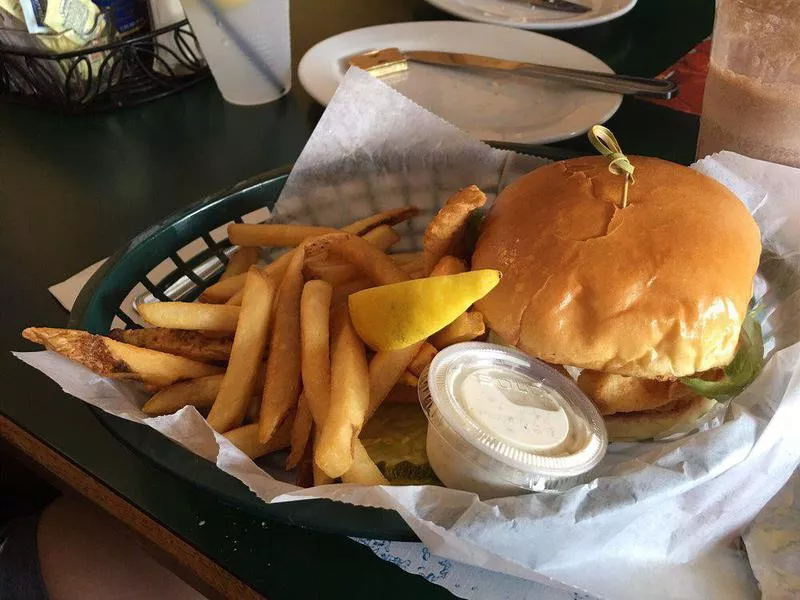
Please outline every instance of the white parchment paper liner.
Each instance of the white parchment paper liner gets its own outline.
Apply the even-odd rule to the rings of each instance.
[[[145,398],[135,387],[97,377],[49,351],[16,355],[58,382],[66,392],[111,413],[151,426],[241,480],[266,503],[323,498],[396,510],[434,554],[553,585],[567,586],[607,598],[748,598],[757,591],[740,555],[727,547],[786,482],[800,461],[800,437],[794,432],[800,420],[800,231],[798,171],[724,153],[701,161],[696,167],[726,184],[750,207],[761,228],[769,258],[755,293],[770,306],[765,327],[770,358],[760,378],[732,403],[728,421],[718,428],[671,443],[614,445],[593,482],[560,495],[533,495],[482,502],[471,493],[430,486],[396,487],[328,486],[303,490],[273,479],[207,425],[191,406],[167,417],[147,418],[139,409]],[[351,69],[297,162],[274,213],[276,219],[335,226],[378,210],[411,202],[423,208],[422,214],[405,228],[404,249],[418,248],[425,223],[450,193],[473,182],[492,195],[507,182],[543,161],[492,149],[476,141],[364,73]]]

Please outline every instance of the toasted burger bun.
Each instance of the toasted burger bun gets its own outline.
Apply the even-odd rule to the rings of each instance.
[[[639,412],[621,413],[605,416],[604,421],[611,441],[636,441],[650,439],[664,435],[673,430],[678,431],[682,426],[689,427],[693,425],[710,410],[715,406],[716,401],[693,394],[691,394],[681,399],[657,409]]]
[[[732,359],[750,297],[761,248],[759,230],[746,208],[723,184],[688,168],[654,158],[630,156],[636,170],[626,209],[619,209],[624,177],[609,173],[607,159],[599,156],[568,160],[541,167],[517,180],[500,194],[484,226],[471,262],[474,269],[497,268],[504,274],[500,284],[476,306],[493,330],[508,342],[545,361],[643,378],[676,378],[728,364]]]

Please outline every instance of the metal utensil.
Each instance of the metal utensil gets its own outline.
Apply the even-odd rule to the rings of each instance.
[[[592,8],[567,0],[520,0],[533,7],[542,8],[551,10],[576,14],[580,14],[592,11]]]
[[[398,48],[389,48],[365,53],[348,59],[350,64],[366,70],[378,77],[405,70],[409,61],[449,67],[477,69],[496,70],[567,83],[586,88],[623,94],[668,99],[675,95],[678,90],[677,84],[668,80],[653,79],[604,73],[501,59],[471,54],[433,51],[418,51],[414,50],[401,52]]]

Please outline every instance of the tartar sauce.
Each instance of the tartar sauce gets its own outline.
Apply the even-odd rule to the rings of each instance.
[[[570,424],[565,410],[556,400],[553,393],[539,383],[523,375],[509,372],[492,367],[464,370],[454,383],[455,392],[461,399],[465,410],[488,431],[512,445],[531,450],[550,452],[561,448],[570,438]]]
[[[492,344],[470,342],[451,346],[438,354],[420,380],[420,399],[428,419],[427,453],[431,466],[445,486],[476,492],[482,497],[498,497],[533,491],[559,491],[581,482],[580,476],[591,470],[603,457],[608,441],[601,415],[571,380],[543,363],[512,349]]]

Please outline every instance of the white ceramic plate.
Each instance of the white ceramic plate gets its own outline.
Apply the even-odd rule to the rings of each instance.
[[[579,28],[602,23],[615,19],[629,12],[635,5],[638,0],[571,0],[591,8],[588,12],[577,14],[532,7],[521,0],[426,0],[431,4],[448,13],[470,20],[531,30],[554,30]]]
[[[532,144],[541,144],[569,138],[586,132],[592,125],[604,122],[615,113],[621,102],[621,95],[584,89],[534,78],[485,71],[479,72],[411,63],[405,73],[384,78],[385,82],[424,107],[479,139]],[[434,50],[478,54],[513,60],[532,62],[610,73],[611,69],[596,57],[568,43],[536,33],[477,23],[443,21],[404,23],[372,27],[346,32],[323,41],[311,48],[299,62],[298,78],[308,93],[321,104],[327,105],[345,73],[346,59],[362,52],[396,46],[402,50]]]

